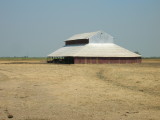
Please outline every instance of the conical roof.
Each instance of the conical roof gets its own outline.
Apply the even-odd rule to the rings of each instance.
[[[128,50],[117,45],[113,43],[102,43],[104,44],[96,43],[98,44],[94,43],[90,43],[90,44],[83,45],[79,45],[65,46],[48,55],[50,57],[65,57],[69,56],[78,57],[139,57],[141,56]]]

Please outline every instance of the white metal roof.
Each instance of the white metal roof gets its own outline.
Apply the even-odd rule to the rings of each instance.
[[[93,32],[87,33],[77,34],[72,36],[65,41],[67,41],[71,40],[84,39],[88,39],[92,36],[98,33],[99,31],[95,32]]]
[[[128,50],[117,45],[113,43],[92,43],[84,45],[79,45],[65,46],[48,55],[48,57],[64,57],[68,56],[79,57],[141,57],[141,56]]]
[[[89,43],[106,43],[113,42],[113,37],[107,33],[106,33],[102,31],[98,31],[96,32],[85,33],[79,34],[74,35],[66,40],[67,41],[81,39],[89,39]]]

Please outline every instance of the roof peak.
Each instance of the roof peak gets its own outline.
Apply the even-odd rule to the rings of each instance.
[[[107,33],[106,33],[101,30],[93,32],[91,32],[84,33],[76,34],[67,39],[66,41],[78,40],[83,39],[89,39],[89,43],[96,42],[96,43],[100,43],[113,42],[113,37]]]
[[[92,32],[82,33],[76,34],[67,39],[66,41],[80,39],[88,39],[96,34],[100,32],[101,31],[95,31],[97,32]]]

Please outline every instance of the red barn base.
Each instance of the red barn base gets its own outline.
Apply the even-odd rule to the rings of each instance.
[[[74,64],[111,64],[116,63],[120,64],[135,63],[141,63],[141,57],[74,57]]]

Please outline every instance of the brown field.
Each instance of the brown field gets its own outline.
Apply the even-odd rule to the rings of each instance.
[[[6,120],[10,119],[15,120],[160,120],[160,59],[145,59],[142,64],[107,64],[95,65],[91,64],[85,65],[64,65],[48,64],[44,64],[44,62],[34,61],[13,61],[1,60],[0,63],[0,120]],[[8,118],[9,115],[14,118]]]

